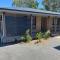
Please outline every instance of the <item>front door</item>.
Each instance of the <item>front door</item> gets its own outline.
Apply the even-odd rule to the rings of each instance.
[[[41,22],[41,30],[42,32],[46,32],[47,28],[47,18],[46,17],[42,17]]]

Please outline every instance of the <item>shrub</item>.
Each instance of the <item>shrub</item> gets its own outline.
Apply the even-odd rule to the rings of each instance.
[[[21,39],[23,42],[28,42],[32,41],[32,39],[31,35],[27,34],[26,34],[22,36]]]
[[[23,35],[23,37],[22,35],[20,39],[24,42],[25,42],[25,35]]]
[[[25,42],[29,42],[33,39],[32,38],[30,34],[30,31],[31,30],[27,29],[25,35]]]
[[[40,43],[41,41],[41,40],[43,36],[44,35],[40,32],[36,33],[36,40],[37,38]]]
[[[24,35],[21,36],[21,40],[24,42],[29,42],[33,39],[32,38],[30,34],[30,31],[31,30],[27,29]]]
[[[27,29],[25,33],[26,35],[30,35],[30,29]]]
[[[33,40],[32,39],[31,35],[27,34],[26,36],[25,34],[25,42],[29,42]]]
[[[45,33],[43,36],[44,39],[48,39],[49,38],[51,34],[49,30],[46,32]]]

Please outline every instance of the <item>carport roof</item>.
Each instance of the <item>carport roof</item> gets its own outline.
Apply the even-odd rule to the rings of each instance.
[[[56,16],[60,16],[60,13],[56,12],[46,11],[37,9],[29,8],[4,8],[0,7],[0,12],[4,12],[17,13],[21,13],[25,14],[23,13],[28,14],[34,14],[41,15],[39,14],[46,15],[51,15]]]

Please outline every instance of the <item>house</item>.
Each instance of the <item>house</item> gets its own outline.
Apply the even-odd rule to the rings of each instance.
[[[54,35],[59,35],[60,33],[60,13],[48,11],[44,11],[36,9],[28,8],[0,8],[0,42],[4,43],[16,41],[14,40],[17,39],[19,40],[20,38],[20,36],[22,36],[28,28],[29,30],[30,28],[32,37],[34,36],[36,32],[40,32],[40,31],[44,32],[48,30],[50,30],[53,36]]]

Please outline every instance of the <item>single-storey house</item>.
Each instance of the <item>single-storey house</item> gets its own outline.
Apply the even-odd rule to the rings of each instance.
[[[60,13],[48,11],[38,10],[39,9],[25,8],[0,8],[0,42],[4,43],[11,42],[13,42],[16,38],[18,40],[19,39],[20,41],[20,36],[22,36],[28,28],[29,30],[30,28],[31,32],[30,30],[32,37],[34,36],[36,32],[42,31],[43,32],[49,30],[51,31],[52,35],[59,35],[60,33]]]

